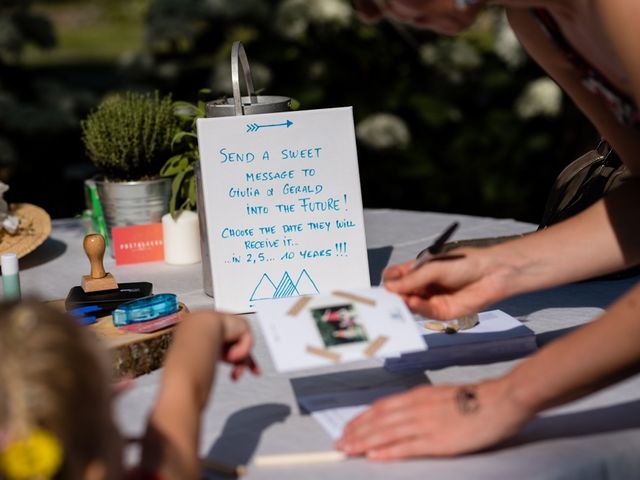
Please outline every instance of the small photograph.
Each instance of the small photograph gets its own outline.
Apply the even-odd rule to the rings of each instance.
[[[368,337],[364,328],[359,321],[358,314],[354,305],[350,303],[310,309],[311,313],[324,343],[325,348],[335,347],[341,345],[368,341]]]

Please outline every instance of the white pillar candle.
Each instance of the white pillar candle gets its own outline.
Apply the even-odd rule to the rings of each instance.
[[[199,226],[197,213],[190,211],[182,211],[175,221],[170,214],[166,214],[162,217],[164,250],[165,263],[179,265],[196,263],[201,261],[201,254]]]

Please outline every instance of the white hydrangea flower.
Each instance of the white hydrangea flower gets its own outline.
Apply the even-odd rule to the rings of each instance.
[[[446,76],[451,82],[459,84],[464,80],[463,72],[475,69],[482,65],[482,57],[478,49],[466,40],[458,38],[459,39],[450,39],[440,40],[435,43],[424,44],[420,47],[419,54],[422,62],[435,68]]]
[[[321,61],[315,61],[310,64],[308,74],[310,80],[318,79],[324,76],[327,72],[327,66],[325,62]]]
[[[520,118],[525,119],[531,118],[537,116],[544,116],[553,117],[558,115],[561,109],[562,103],[562,91],[549,77],[543,77],[529,83],[516,101],[515,108],[517,114]]]
[[[422,62],[428,65],[434,65],[438,63],[439,57],[439,52],[436,46],[431,43],[427,43],[429,44],[424,44],[420,46],[419,51],[420,58]]]
[[[294,39],[298,39],[305,35],[307,29],[310,24],[333,24],[343,28],[350,24],[352,16],[352,9],[347,0],[284,0],[279,6],[275,16],[276,27],[283,36]]]
[[[147,52],[140,53],[140,52],[129,51],[124,53],[119,56],[118,61],[119,65],[123,68],[137,68],[144,71],[147,71],[155,67],[153,56]]]
[[[453,69],[447,68],[443,68],[442,70],[444,74],[451,83],[460,85],[464,80],[464,76],[461,71]]]
[[[517,68],[525,61],[526,55],[519,41],[510,26],[506,18],[506,15],[503,14],[497,24],[497,28],[494,45],[494,50],[497,56],[507,64],[510,68]]]
[[[407,146],[411,140],[411,136],[408,128],[405,122],[399,117],[395,115],[387,113],[377,113],[369,116],[356,125],[356,135],[359,141],[371,148],[379,150],[391,148],[402,148]]]
[[[204,9],[208,14],[216,16],[223,15],[234,18],[249,12],[264,11],[265,9],[264,0],[204,0],[203,5]]]
[[[452,66],[462,70],[471,70],[481,65],[482,59],[476,48],[471,45],[466,41],[459,38],[450,45],[449,60]]]
[[[310,22],[309,15],[309,6],[305,0],[284,0],[279,6],[276,13],[275,22],[276,29],[285,37],[292,39],[299,39],[303,37],[306,32]]]
[[[162,78],[171,80],[177,78],[180,72],[180,67],[177,62],[171,61],[166,61],[157,65],[156,69],[158,76]]]
[[[346,0],[306,0],[309,5],[310,20],[319,23],[333,23],[342,26],[347,26],[350,24],[352,16],[352,8]]]

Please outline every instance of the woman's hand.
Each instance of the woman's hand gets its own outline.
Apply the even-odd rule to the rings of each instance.
[[[517,271],[514,266],[496,254],[490,248],[461,248],[437,257],[412,271],[415,261],[389,266],[383,273],[383,282],[386,289],[402,296],[410,310],[426,317],[449,320],[477,312],[488,305],[505,297],[508,293],[509,283]]]
[[[251,355],[251,351],[253,344],[253,337],[249,326],[245,318],[228,314],[221,314],[221,319],[223,327],[223,344],[222,359],[233,366],[231,376],[233,380],[237,380],[247,367],[254,374],[259,375],[260,371],[258,366]]]
[[[487,381],[477,385],[437,386],[421,386],[404,393],[390,396],[376,402],[367,410],[350,422],[345,428],[342,436],[335,446],[349,455],[364,455],[373,460],[390,460],[421,456],[452,456],[475,451],[488,447],[512,436],[533,415],[511,397],[507,376],[499,380]]]

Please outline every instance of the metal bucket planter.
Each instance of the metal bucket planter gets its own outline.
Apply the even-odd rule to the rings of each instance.
[[[103,212],[108,234],[111,238],[111,228],[115,226],[123,226],[153,223],[160,223],[162,216],[168,212],[168,207],[171,190],[171,178],[160,178],[156,179],[124,182],[116,182],[101,178],[96,178],[95,182],[102,206]]]

